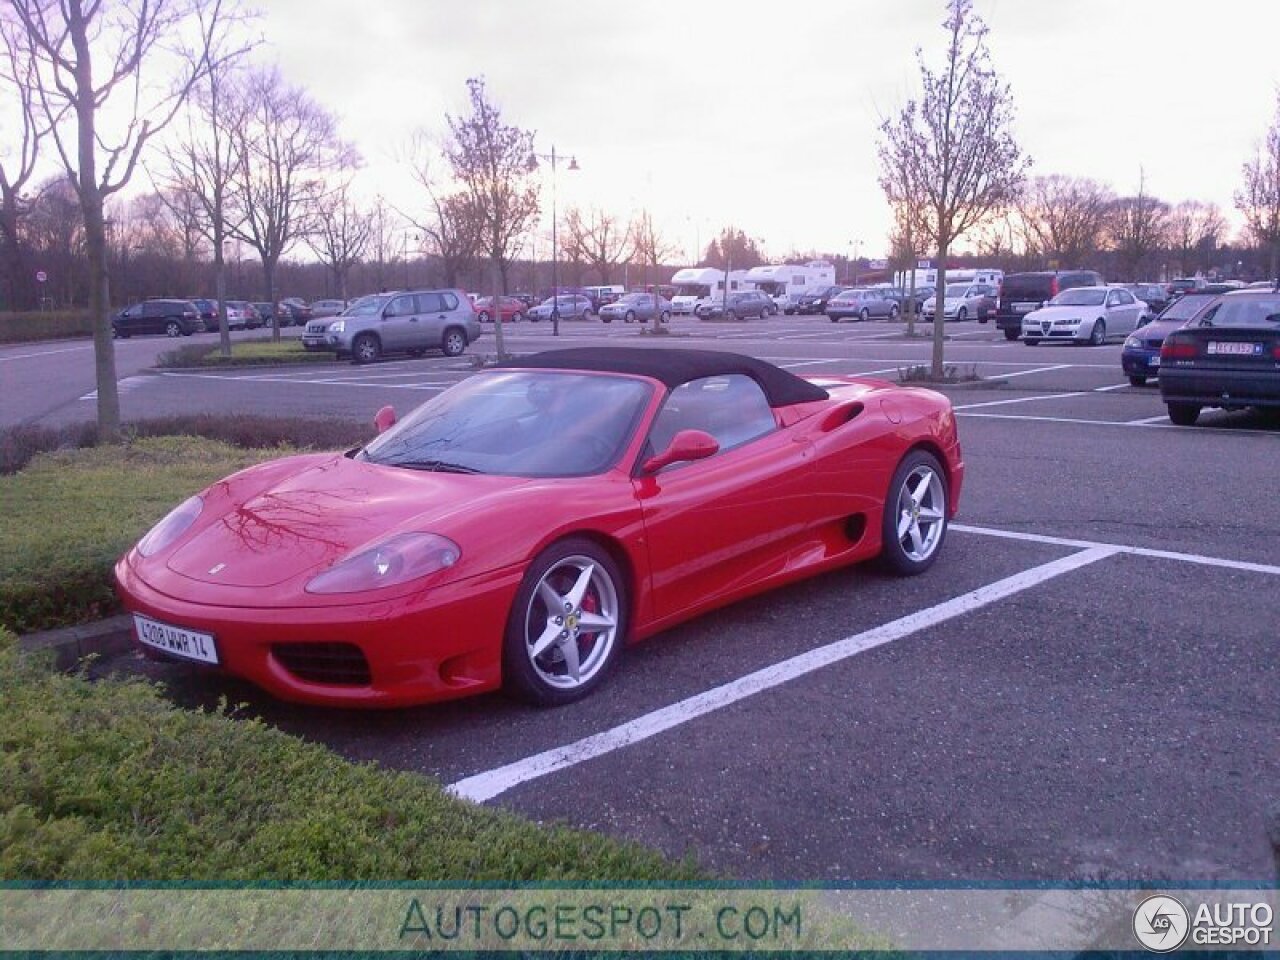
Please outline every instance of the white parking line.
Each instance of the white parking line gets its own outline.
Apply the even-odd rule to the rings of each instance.
[[[1280,566],[1246,561],[1239,561],[1203,555],[1109,543],[979,526],[953,523],[947,528],[952,531],[1013,540],[1082,549],[1107,548],[1119,553],[1181,561],[1201,565],[1274,575],[1280,575]]]
[[[521,784],[634,744],[690,721],[833,664],[965,614],[1111,556],[1119,551],[1114,547],[1098,546],[1028,569],[926,609],[782,661],[594,735],[458,781],[447,788],[454,795],[483,803]]]
[[[1169,423],[1167,414],[1160,415],[1151,417],[1125,421],[1125,425],[1144,425],[1158,423]]]
[[[1041,395],[1016,398],[955,406],[953,410],[960,411],[1003,405],[1029,402],[1034,401],[1076,397],[1088,395],[1084,392],[1069,392],[1049,395]]]
[[[276,382],[297,385],[317,384],[353,387],[365,387],[386,389],[443,390],[453,383],[428,383],[406,384],[374,383],[352,381],[319,379],[302,381],[294,379],[267,377],[255,377],[252,381],[265,383]],[[189,378],[244,382],[246,378],[222,374],[182,373],[165,372],[161,376],[177,378]]]
[[[1127,383],[1121,383],[1123,384],[1118,384],[1094,388],[1094,392],[1108,392],[1123,389],[1131,385]]]
[[[65,348],[39,352],[35,353],[21,354],[6,356],[0,356],[0,361],[5,361],[44,357],[58,354],[88,350],[93,349],[92,344],[89,345]]]
[[[789,369],[792,368],[834,362],[828,359],[829,360],[818,360],[783,363],[778,364],[778,366]]]
[[[960,410],[956,415],[962,417],[1035,422],[1045,422],[1095,426],[1120,427],[1212,434],[1267,436],[1271,438],[1280,439],[1280,433],[1263,428],[1238,427],[1230,428],[1207,426],[1183,427],[1172,424],[1164,416],[1133,421],[1116,421],[1080,418],[974,412]]]
[[[1039,367],[1008,374],[1004,374],[1002,378],[1007,379],[1039,373],[1048,372],[1065,369],[1068,369],[1073,365],[1069,364],[1058,364],[1049,366]]]

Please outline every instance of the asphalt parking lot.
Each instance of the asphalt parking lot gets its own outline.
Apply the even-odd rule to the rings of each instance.
[[[178,703],[212,705],[225,694],[254,714],[351,757],[424,773],[475,800],[643,841],[735,877],[775,880],[1051,880],[1097,878],[1259,881],[1275,876],[1267,819],[1280,810],[1279,519],[1272,509],[1280,428],[1256,414],[1208,412],[1194,429],[1171,426],[1154,387],[1131,388],[1119,369],[1119,347],[1023,346],[972,322],[949,329],[948,361],[985,379],[948,390],[959,413],[968,472],[958,521],[935,568],[906,582],[862,568],[837,572],[730,607],[632,648],[605,688],[584,702],[553,711],[534,710],[499,696],[389,713],[326,711],[281,705],[236,682],[129,657],[101,666],[162,678]],[[212,409],[367,418],[385,402],[404,410],[472,372],[467,361],[438,357],[356,366],[126,375],[125,417]],[[558,343],[544,324],[509,327],[509,348],[518,353],[598,342],[736,349],[806,374],[857,373],[887,377],[927,356],[928,344],[902,339],[900,324],[829,324],[822,318],[778,318],[760,324],[711,325],[676,319],[671,338],[641,337],[633,327],[565,323]],[[49,423],[92,414],[92,401],[76,399],[33,419]],[[472,351],[494,349],[488,335]]]

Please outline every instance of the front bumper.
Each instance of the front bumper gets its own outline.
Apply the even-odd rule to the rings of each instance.
[[[418,594],[382,602],[334,606],[267,609],[204,604],[165,595],[144,582],[124,557],[115,567],[117,590],[128,612],[214,636],[219,666],[192,665],[241,677],[284,701],[344,707],[397,707],[456,698],[495,689],[501,684],[501,651],[508,613],[520,583],[521,572],[517,567],[485,577],[430,588],[428,598]],[[317,682],[300,674],[298,650],[313,644],[319,653],[336,645],[358,649],[368,667],[369,683]],[[135,637],[135,644],[150,657],[175,660],[141,644]]]
[[[1023,339],[1040,340],[1079,341],[1088,341],[1092,332],[1092,324],[1086,324],[1079,322],[1064,324],[1056,322],[1050,325],[1047,331],[1042,323],[1024,321],[1021,325],[1021,334]]]
[[[1121,358],[1123,371],[1126,375],[1155,377],[1160,374],[1160,355],[1159,350],[1149,349],[1138,349],[1126,347],[1122,352]]]

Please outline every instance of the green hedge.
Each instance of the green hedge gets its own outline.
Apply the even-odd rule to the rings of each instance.
[[[92,314],[84,309],[52,312],[0,312],[0,343],[17,343],[69,337],[90,337],[93,332]]]
[[[117,558],[174,505],[221,477],[256,462],[292,452],[289,448],[247,450],[219,442],[189,437],[143,438],[127,444],[41,454],[19,473],[0,477],[0,503],[4,504],[5,520],[0,526],[0,625],[22,633],[88,621],[119,611],[112,585],[112,568]]]
[[[202,880],[257,881],[265,880],[646,881],[691,880],[700,876],[693,863],[673,863],[641,847],[562,827],[540,827],[509,814],[456,801],[425,778],[347,762],[322,747],[272,729],[260,721],[175,709],[152,685],[136,681],[90,681],[53,672],[16,651],[13,638],[0,630],[0,880]]]
[[[230,357],[223,357],[220,352],[220,345],[218,341],[188,344],[158,355],[155,365],[160,368],[184,368],[204,366],[243,365],[267,365],[327,362],[332,363],[336,358],[334,353],[329,351],[307,351],[299,339],[291,338],[275,342],[268,338],[232,341]]]

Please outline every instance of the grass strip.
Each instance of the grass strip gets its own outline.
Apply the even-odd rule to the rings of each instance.
[[[223,366],[328,363],[336,362],[335,353],[328,351],[307,351],[299,340],[291,338],[276,342],[266,338],[233,341],[229,358],[221,355],[219,341],[187,344],[159,355],[155,363],[158,368],[218,367]]]
[[[98,681],[58,674],[16,651],[13,637],[0,630],[0,880],[278,880],[638,881],[698,879],[692,863],[673,863],[645,848],[562,827],[542,827],[500,811],[476,807],[449,797],[431,780],[345,761],[323,747],[289,736],[257,720],[179,710],[167,702],[154,685],[138,681]]]
[[[0,625],[21,633],[90,621],[119,611],[112,585],[111,572],[114,561],[173,506],[219,478],[257,462],[294,452],[288,448],[246,449],[195,437],[152,437],[123,444],[40,454],[19,473],[0,477],[0,512],[6,519],[0,526]]]

